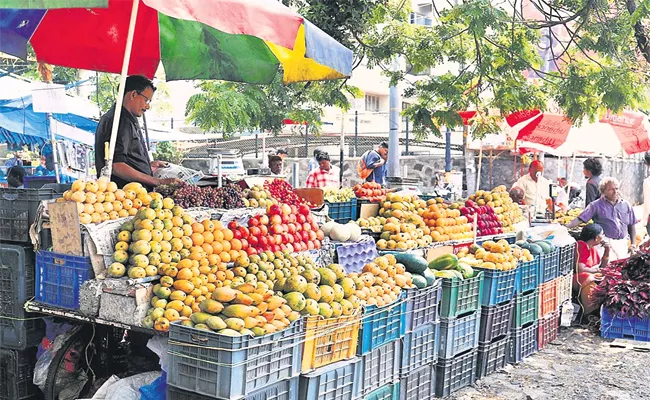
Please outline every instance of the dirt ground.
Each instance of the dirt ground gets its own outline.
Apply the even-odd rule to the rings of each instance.
[[[596,333],[583,328],[571,328],[562,330],[557,340],[553,342],[545,349],[529,357],[518,365],[508,365],[506,369],[488,376],[479,381],[473,386],[455,393],[450,397],[457,400],[536,400],[540,399],[565,400],[635,400],[650,399],[650,353],[629,348],[616,348],[610,346],[611,340],[603,339]]]

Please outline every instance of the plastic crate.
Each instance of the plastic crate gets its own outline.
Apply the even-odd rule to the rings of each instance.
[[[440,335],[439,358],[449,359],[461,353],[473,348],[477,347],[479,339],[480,319],[480,312],[475,312],[465,316],[449,319],[441,319],[440,326]]]
[[[281,331],[259,337],[242,336],[234,337],[222,335],[212,332],[203,331],[176,323],[171,324],[169,332],[168,351],[168,368],[167,383],[178,388],[203,395],[221,398],[238,398],[245,397],[268,386],[298,375],[300,371],[303,327],[302,320],[292,322],[290,326]]]
[[[371,237],[365,237],[365,240],[360,240],[359,242],[349,243],[345,243],[335,242],[336,250],[336,262],[344,266],[346,271],[360,273],[365,265],[378,257],[378,254],[375,242]]]
[[[358,358],[351,360],[342,361],[319,368],[309,373],[300,375],[299,395],[299,399],[320,400],[353,400],[356,396],[358,380],[356,378],[357,365],[362,361]]]
[[[38,399],[42,396],[39,389],[32,382],[36,357],[37,348],[35,347],[24,351],[0,349],[0,400],[17,400]]]
[[[527,326],[511,330],[510,338],[508,346],[507,363],[518,363],[522,361],[527,357],[538,351],[538,343],[537,339],[538,333],[538,321],[535,321]]]
[[[305,338],[302,365],[302,372],[304,372],[343,360],[355,357],[357,349],[359,336],[359,330],[361,319],[361,309],[354,314],[349,316],[343,316],[336,318],[323,319],[317,316],[308,317],[306,321]]]
[[[558,309],[557,294],[557,289],[555,281],[549,281],[551,282],[542,283],[539,287],[539,315],[538,315],[540,319],[550,314]]]
[[[385,387],[380,388],[369,394],[363,400],[400,400],[400,383],[398,382],[396,383],[383,386]]]
[[[471,385],[476,381],[476,367],[478,354],[477,349],[473,349],[465,353],[456,356],[450,359],[440,359],[436,367],[436,372],[435,395],[439,397],[446,397],[458,390]]]
[[[559,258],[558,275],[564,275],[575,271],[576,261],[576,243],[571,243],[571,244],[563,246],[559,248]]]
[[[69,185],[53,185],[64,190],[59,190],[48,186],[48,187],[33,189],[0,188],[0,241],[11,241],[27,243],[31,243],[29,234],[29,230],[36,218],[39,205],[44,200],[59,198]]]
[[[480,343],[478,349],[477,378],[482,378],[504,368],[507,364],[507,354],[510,337],[507,336],[490,343]]]
[[[23,306],[26,301],[34,297],[35,281],[35,260],[34,253],[31,247],[16,245],[0,244],[0,348],[8,349],[21,350],[39,345],[44,333],[44,324],[43,320],[25,312]]]
[[[441,280],[437,279],[433,285],[423,289],[412,289],[406,290],[406,321],[405,332],[411,332],[418,328],[427,324],[433,323],[439,321],[439,314],[438,310],[442,291],[442,287]]]
[[[475,311],[480,309],[484,275],[482,271],[476,271],[474,277],[467,279],[442,279],[442,285],[441,302],[439,312],[441,318],[452,318],[462,314]]]
[[[242,400],[298,400],[299,384],[299,377],[289,378],[263,388],[240,399]],[[167,388],[167,400],[210,400],[214,398],[190,392],[168,385]]]
[[[345,224],[351,220],[357,220],[357,200],[358,199],[354,198],[346,202],[334,202],[336,203],[325,202],[328,206],[328,216],[332,219],[339,223]]]
[[[401,294],[400,298],[391,304],[382,307],[372,306],[366,306],[363,311],[362,321],[360,327],[357,355],[365,354],[387,343],[398,339],[404,336],[406,323],[406,308],[405,293]]]
[[[567,274],[560,276],[555,280],[556,286],[556,291],[558,309],[565,301],[571,301],[572,297],[573,273],[571,272]]]
[[[534,291],[527,294],[518,294],[515,298],[514,302],[515,302],[513,310],[512,327],[515,328],[520,328],[538,320],[539,316],[539,293],[536,288]]]
[[[357,370],[354,377],[357,381],[357,397],[364,397],[385,385],[398,382],[399,380],[401,353],[401,340],[395,340],[375,349],[368,353],[360,356],[361,362],[356,365]]]
[[[554,340],[558,338],[559,324],[559,313],[557,310],[543,318],[540,318],[538,322],[538,351],[546,347],[546,345]]]
[[[643,319],[635,317],[626,317],[619,315],[613,313],[605,307],[601,307],[601,337],[605,338],[620,339],[630,339],[638,341],[650,341],[650,317]]]
[[[405,376],[403,374],[400,378],[400,396],[401,400],[425,400],[434,398],[436,378],[435,364],[428,364],[422,366],[418,369]]]
[[[420,327],[414,331],[406,334],[403,339],[402,354],[402,359],[400,373],[401,376],[407,375],[423,365],[436,363],[438,356],[438,352],[440,329],[440,322],[430,323]]]
[[[484,275],[484,280],[481,299],[481,306],[493,306],[510,300],[514,297],[515,291],[515,283],[517,275],[517,269],[505,271],[486,269],[480,269]]]
[[[79,294],[81,285],[88,280],[94,278],[94,271],[92,266],[90,257],[68,255],[47,251],[39,251],[36,256],[36,283],[35,298],[39,302],[62,308],[75,310],[79,309]]]
[[[518,272],[515,283],[515,293],[524,293],[537,288],[539,284],[539,270],[540,260],[538,256],[533,261],[523,262],[519,262],[517,272]]]
[[[539,255],[540,259],[538,277],[539,275],[539,283],[549,282],[554,279],[558,276],[559,266],[559,251],[557,248],[552,252],[547,254],[543,254]]]
[[[481,310],[479,338],[479,342],[491,342],[495,339],[509,334],[511,324],[512,312],[514,305],[514,300],[509,300],[511,301],[499,305],[491,306],[483,306]]]

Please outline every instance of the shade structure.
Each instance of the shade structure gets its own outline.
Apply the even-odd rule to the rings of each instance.
[[[575,154],[616,156],[623,152],[629,155],[644,152],[650,150],[650,142],[649,138],[650,124],[646,115],[641,113],[628,111],[617,113],[608,112],[597,122],[590,122],[586,119],[578,126],[560,114],[545,113],[538,110],[528,110],[514,113],[506,117],[505,130],[508,135],[517,141],[517,147],[540,151],[559,156],[569,156]]]
[[[352,52],[323,32],[303,17],[276,1],[260,0],[139,0],[128,73],[153,77],[161,60],[168,80],[216,79],[252,83],[270,83],[282,65],[284,83],[345,78],[352,73]],[[3,0],[0,4],[0,51],[25,59],[27,42],[31,44],[39,61],[61,66],[120,74],[126,45],[132,7],[131,0],[82,0],[68,3],[80,7],[108,4],[106,8],[67,8],[47,9],[21,8],[28,3],[22,0]],[[35,3],[55,3],[42,0]]]

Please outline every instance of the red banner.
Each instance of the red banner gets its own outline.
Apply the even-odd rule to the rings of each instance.
[[[536,116],[541,114],[541,110],[521,110],[523,111],[518,111],[511,114],[506,117],[506,121],[510,127],[514,127],[516,125],[520,123],[528,120]]]
[[[650,142],[647,131],[643,125],[644,114],[629,112],[624,112],[617,114],[611,113],[609,110],[606,115],[599,122],[610,124],[621,143],[622,147],[627,154],[634,154],[644,152],[650,150]]]
[[[569,131],[572,125],[571,121],[561,115],[549,114],[543,114],[520,130],[517,139],[519,141],[525,141],[550,147],[556,149],[566,141]]]

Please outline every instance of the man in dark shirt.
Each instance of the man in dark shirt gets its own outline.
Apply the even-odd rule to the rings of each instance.
[[[600,175],[602,174],[603,168],[599,159],[595,158],[589,158],[583,162],[584,171],[584,175],[587,180],[585,197],[585,207],[597,200],[601,197],[601,193],[599,189],[600,183]]]
[[[111,180],[121,187],[130,182],[139,182],[149,189],[159,185],[180,182],[176,179],[158,179],[153,177],[153,169],[163,167],[166,163],[159,161],[150,161],[147,145],[137,118],[142,116],[150,107],[151,100],[156,89],[150,80],[142,76],[135,75],[127,77],[123,99],[123,107],[120,118],[113,158],[112,173]],[[95,136],[95,163],[98,176],[105,165],[105,144],[110,142],[111,133],[116,104],[100,119]]]

